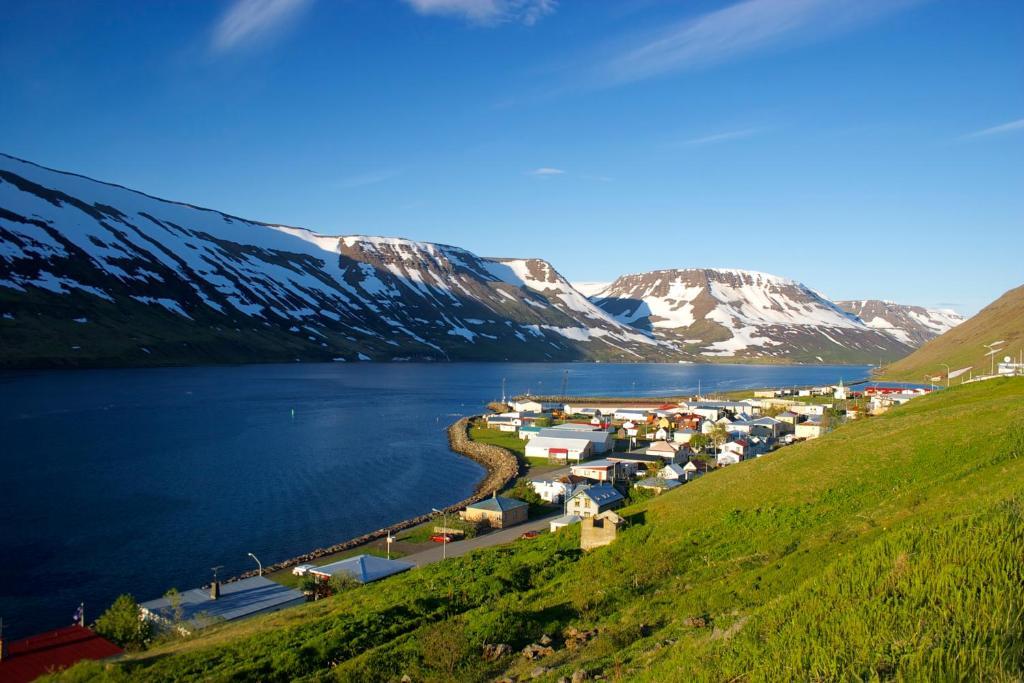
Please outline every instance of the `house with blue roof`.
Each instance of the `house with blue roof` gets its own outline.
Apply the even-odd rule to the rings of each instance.
[[[528,518],[529,505],[521,500],[494,495],[493,497],[469,505],[460,513],[460,517],[467,522],[483,523],[493,528],[504,528],[525,522]]]
[[[577,515],[583,518],[592,517],[608,510],[618,509],[625,504],[625,497],[611,485],[603,484],[576,491],[569,500],[566,507],[567,514]]]

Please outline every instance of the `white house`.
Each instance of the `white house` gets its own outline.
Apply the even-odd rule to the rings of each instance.
[[[550,428],[544,428],[538,434],[538,438],[548,438],[571,439],[583,442],[587,442],[591,444],[591,452],[595,454],[603,454],[612,448],[614,444],[614,436],[609,432],[597,430],[583,431],[566,429]]]
[[[680,465],[675,463],[671,463],[666,465],[663,469],[659,471],[658,476],[667,480],[687,480],[687,472],[684,465]]]
[[[600,482],[612,482],[627,477],[627,468],[625,463],[604,459],[600,460],[596,460],[572,466],[571,471],[571,475],[582,477]]]
[[[540,498],[549,503],[560,503],[573,486],[569,484],[557,481],[545,480],[531,481],[530,485]]]
[[[675,443],[682,444],[689,444],[691,439],[697,432],[689,428],[683,428],[674,432],[672,441]]]
[[[708,470],[707,464],[702,461],[694,461],[692,460],[682,466],[686,481],[690,481],[704,475]]]
[[[730,451],[723,451],[716,456],[716,461],[719,466],[725,466],[737,464],[742,460],[742,456]]]
[[[562,405],[555,402],[541,402],[530,399],[522,399],[524,400],[515,401],[510,404],[511,408],[515,411],[538,412],[544,412],[561,409]]]
[[[822,422],[816,419],[811,419],[797,424],[795,428],[795,434],[796,438],[809,439],[819,438],[824,432],[824,426]]]
[[[647,418],[647,411],[632,409],[620,409],[615,411],[613,417],[617,420],[622,420],[640,422],[645,422]]]
[[[526,457],[552,459],[566,461],[574,461],[578,462],[587,458],[592,451],[592,443],[586,439],[546,437],[538,435],[526,442],[525,453]]]
[[[656,441],[647,447],[645,454],[658,456],[669,462],[675,462],[681,449],[680,445],[665,441]]]

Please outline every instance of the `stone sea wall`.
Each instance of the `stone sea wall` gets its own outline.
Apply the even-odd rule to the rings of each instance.
[[[447,431],[450,449],[482,465],[486,470],[486,476],[477,484],[473,495],[443,509],[446,514],[454,514],[468,505],[483,499],[502,489],[514,480],[520,474],[520,464],[515,454],[505,448],[473,441],[469,436],[470,418],[464,417],[449,426]],[[297,557],[263,567],[264,573],[268,573],[305,563],[310,563],[325,556],[352,549],[429,521],[436,514],[423,514],[325,548],[317,549]],[[258,575],[256,570],[251,570],[225,581],[229,582]]]

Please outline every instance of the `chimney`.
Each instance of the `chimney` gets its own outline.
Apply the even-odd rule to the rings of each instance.
[[[220,584],[219,580],[215,578],[212,582],[210,588],[210,598],[213,600],[217,600],[220,596]]]

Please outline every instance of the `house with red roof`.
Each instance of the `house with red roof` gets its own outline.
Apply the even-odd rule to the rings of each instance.
[[[42,676],[71,666],[82,660],[101,660],[121,655],[124,650],[84,626],[74,625],[38,634],[10,642],[0,641],[0,681],[7,683],[26,683]]]

